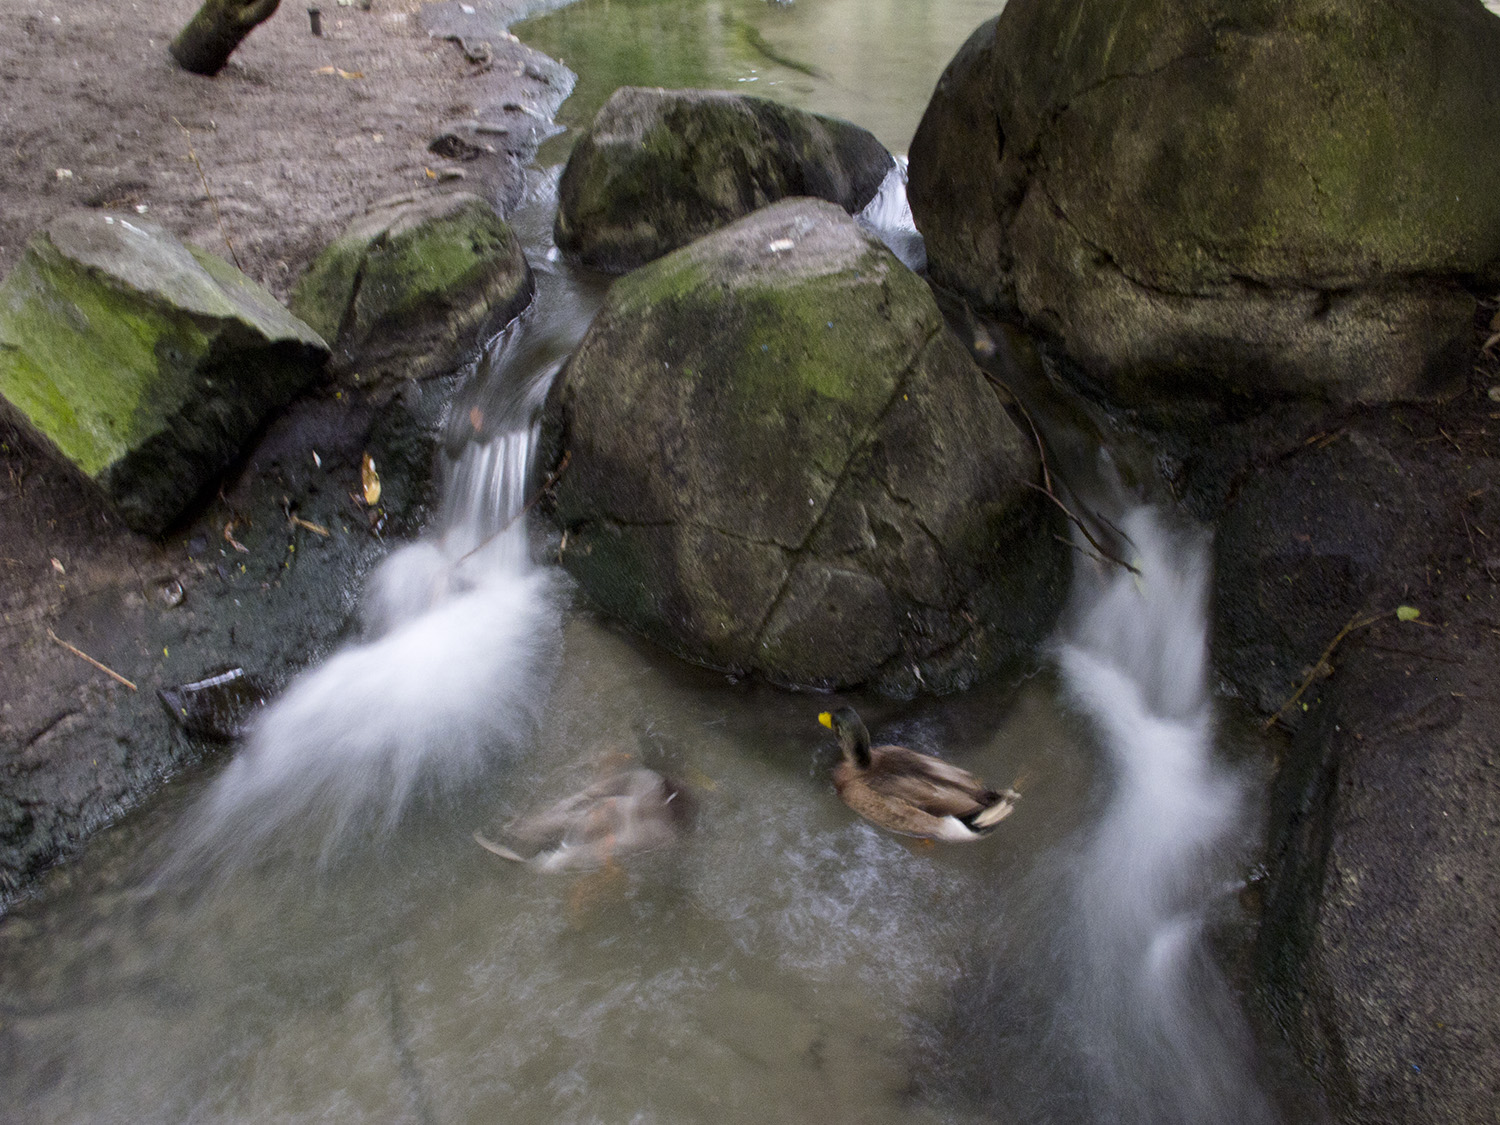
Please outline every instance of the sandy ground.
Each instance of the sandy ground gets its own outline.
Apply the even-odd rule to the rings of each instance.
[[[0,273],[14,265],[31,233],[59,212],[76,207],[139,209],[184,239],[238,262],[245,271],[283,298],[307,262],[371,201],[410,190],[442,190],[453,166],[426,150],[445,120],[475,116],[483,99],[494,96],[496,68],[469,61],[457,43],[430,38],[418,23],[419,0],[375,0],[370,11],[325,0],[322,37],[312,36],[305,4],[288,3],[244,41],[219,76],[210,80],[181,71],[170,58],[166,45],[197,8],[197,0],[162,0],[123,4],[92,0],[0,0]],[[507,184],[485,185],[502,196]]]

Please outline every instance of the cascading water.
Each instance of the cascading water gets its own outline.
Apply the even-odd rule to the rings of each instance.
[[[1066,696],[1094,729],[1114,769],[1114,787],[1100,821],[1082,850],[1074,890],[1077,927],[1069,943],[1078,1042],[1098,1119],[1169,1125],[1217,1122],[1261,1125],[1274,1119],[1248,1062],[1253,1056],[1244,1019],[1202,941],[1206,914],[1225,885],[1224,870],[1240,849],[1245,781],[1222,768],[1214,759],[1214,722],[1208,689],[1207,600],[1211,574],[1203,535],[1169,528],[1162,512],[1141,505],[1124,513],[1118,525],[1138,573],[1079,555],[1069,616],[1056,653]]]
[[[258,855],[292,828],[321,832],[320,859],[327,863],[350,832],[372,827],[389,832],[416,796],[463,785],[491,758],[517,752],[534,735],[555,660],[561,622],[554,572],[533,565],[523,514],[540,408],[551,382],[591,313],[596,296],[587,285],[563,283],[543,246],[537,266],[541,295],[533,308],[489,345],[467,390],[458,397],[447,428],[443,514],[435,535],[395,550],[371,575],[361,607],[363,638],[299,677],[255,723],[245,745],[189,819],[171,869]],[[533,186],[530,207],[550,217],[556,182],[550,177]],[[521,214],[517,224],[538,226],[535,215]]]
[[[1024,801],[995,835],[973,847],[919,850],[850,816],[827,785],[833,750],[813,717],[827,702],[725,680],[630,643],[570,606],[556,569],[535,565],[519,512],[541,482],[525,479],[538,403],[595,308],[598,292],[549,253],[552,178],[515,221],[537,273],[539,298],[456,397],[447,427],[444,505],[433,536],[394,552],[366,586],[361,637],[297,680],[182,817],[170,797],[107,833],[0,931],[0,1120],[829,1121],[1065,1125],[1266,1125],[1273,1120],[1236,1001],[1209,956],[1205,934],[1248,847],[1245,779],[1218,763],[1206,675],[1207,544],[1139,502],[1079,503],[1108,509],[1139,575],[1079,555],[1073,600],[1055,649],[1056,673],[899,706],[861,702],[876,736],[951,755],[992,780],[1028,775]],[[470,835],[573,788],[595,756],[624,751],[688,784],[700,811],[684,847],[579,880],[550,879],[491,856]],[[895,173],[861,218],[910,263],[921,250]],[[185,868],[213,862],[223,893],[200,895],[143,874],[164,836]],[[302,851],[338,863],[311,886]],[[980,17],[963,17],[941,60]]]

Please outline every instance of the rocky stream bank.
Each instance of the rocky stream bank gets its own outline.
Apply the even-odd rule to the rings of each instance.
[[[1486,889],[1500,827],[1500,782],[1493,749],[1500,647],[1500,363],[1495,342],[1500,243],[1491,184],[1500,130],[1432,139],[1416,178],[1390,177],[1390,154],[1339,149],[1374,126],[1284,137],[1222,96],[1229,89],[1321,91],[1334,56],[1363,82],[1390,81],[1395,106],[1417,104],[1429,55],[1451,56],[1440,98],[1492,112],[1500,30],[1476,2],[1451,0],[1420,19],[1394,2],[1346,16],[1312,3],[1229,14],[1211,0],[1160,0],[1119,17],[1086,0],[1054,8],[1016,0],[959,53],[913,146],[913,203],[946,304],[1022,323],[1041,341],[1046,377],[1152,442],[1170,494],[1216,533],[1215,663],[1224,689],[1278,733],[1267,859],[1245,896],[1261,920],[1251,999],[1294,1047],[1345,1122],[1482,1121],[1500,1096],[1498,901]],[[416,532],[433,496],[434,436],[453,378],[359,385],[351,367],[273,420],[205,507],[158,539],[141,536],[15,426],[0,433],[0,894],[10,895],[206,748],[177,729],[154,691],[241,665],[269,692],[351,629],[354,588],[391,539]],[[212,85],[173,70],[162,48],[190,6],[170,3],[128,28],[101,5],[39,7],[0,50],[4,137],[0,271],[14,267],[29,232],[73,207],[133,212],[231,258],[280,299],[322,247],[379,198],[474,188],[505,212],[521,196],[523,164],[567,84],[566,73],[502,34],[430,38],[425,30],[451,5],[340,8],[318,39],[287,11],[258,32]],[[802,597],[773,575],[771,608],[868,620],[896,592],[922,605],[907,557],[875,581],[848,562],[878,547],[870,512],[926,502],[889,481],[854,503],[837,542],[775,529],[750,547],[813,569],[817,596]],[[814,669],[783,678],[709,633],[680,645],[672,597],[648,606],[665,564],[571,565],[581,581],[619,594],[604,607],[694,660],[814,685],[847,681]],[[680,480],[645,513],[588,507],[622,473],[604,441],[594,469],[581,454],[556,513],[581,550],[664,526],[663,510],[692,528],[705,502]],[[633,278],[659,306],[695,310],[709,236]],[[751,274],[796,244],[768,227],[723,256]],[[572,439],[589,370],[577,365],[552,404]],[[1215,108],[1186,136],[1161,109],[1206,89]],[[853,444],[809,491],[821,496],[882,446]],[[1229,197],[1217,177],[1244,183],[1231,156],[1264,166],[1260,194]],[[957,338],[985,360],[998,336],[962,310]],[[694,364],[700,342],[667,318],[664,337]],[[1388,202],[1401,221],[1344,222],[1374,200]],[[950,578],[956,555],[920,517],[909,539],[933,538]],[[1040,42],[1067,41],[1054,70],[1035,67]],[[1395,110],[1386,137],[1402,153],[1412,121]],[[1453,183],[1477,199],[1469,212],[1445,202]],[[332,317],[325,332],[339,338],[355,320]],[[1138,223],[1133,197],[1162,211]],[[624,332],[639,330],[623,287]],[[891,653],[931,642],[901,635]],[[731,403],[733,426],[758,415]],[[841,581],[860,596],[824,598]],[[1364,112],[1331,96],[1332,113]]]

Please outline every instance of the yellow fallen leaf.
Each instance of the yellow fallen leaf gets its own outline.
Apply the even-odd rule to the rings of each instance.
[[[1402,605],[1397,607],[1396,614],[1398,620],[1405,622],[1416,620],[1420,615],[1420,610],[1414,606]]]
[[[438,179],[438,174],[430,168],[423,167],[427,177],[431,179]]]
[[[373,506],[378,503],[381,493],[381,483],[373,460],[367,452],[362,455],[361,468],[361,479],[364,498],[367,505]]]
[[[340,68],[332,66],[325,66],[319,68],[314,71],[315,74],[324,75],[335,75],[344,79],[361,79],[365,77],[362,71],[346,71]]]

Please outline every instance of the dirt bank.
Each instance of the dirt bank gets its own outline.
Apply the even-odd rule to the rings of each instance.
[[[280,418],[207,512],[160,542],[134,535],[85,487],[0,419],[0,907],[29,880],[205,749],[176,732],[155,690],[240,665],[273,685],[324,650],[350,625],[354,589],[392,536],[418,529],[432,488],[432,435],[448,386],[441,381],[408,387],[394,410],[327,387]],[[564,94],[566,75],[500,34],[490,46],[432,38],[419,0],[375,0],[370,11],[326,0],[321,38],[312,36],[304,5],[286,5],[247,39],[218,78],[204,79],[178,70],[165,48],[199,0],[117,4],[96,0],[0,0],[0,273],[14,266],[33,230],[75,206],[141,212],[190,241],[232,260],[282,298],[314,255],[372,201],[398,194],[464,188],[487,196],[504,209],[517,198],[537,124]],[[479,160],[441,159],[427,145],[455,117],[518,125]],[[364,452],[374,455],[386,488],[378,511],[359,502],[359,463]],[[57,642],[66,641],[133,683],[132,691]],[[289,520],[291,513],[330,531],[325,537]]]

